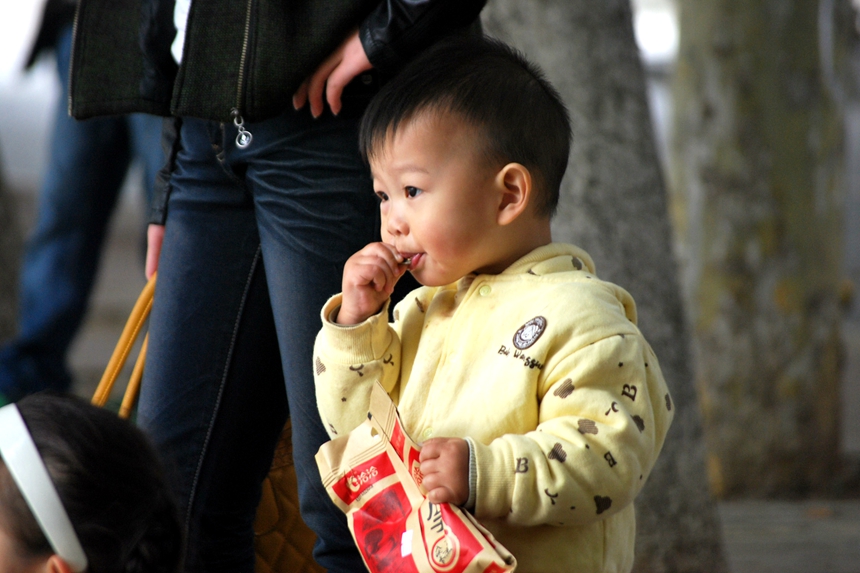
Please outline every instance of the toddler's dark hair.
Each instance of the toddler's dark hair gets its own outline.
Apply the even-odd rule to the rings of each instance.
[[[95,407],[76,397],[40,394],[23,398],[17,405],[77,534],[88,560],[88,573],[175,573],[179,570],[182,542],[181,525],[157,456],[143,433],[111,412]],[[54,552],[0,457],[0,526],[15,540],[23,556],[29,557],[48,556]]]
[[[363,116],[360,132],[360,149],[366,161],[372,158],[396,131],[401,123],[408,122],[425,112],[455,115],[477,128],[484,141],[484,152],[490,162],[500,167],[509,162],[521,163],[530,170],[535,180],[538,214],[552,216],[557,206],[561,181],[567,166],[572,136],[568,113],[558,93],[548,82],[539,68],[514,49],[494,39],[475,36],[456,36],[438,43],[410,63],[374,97]]]

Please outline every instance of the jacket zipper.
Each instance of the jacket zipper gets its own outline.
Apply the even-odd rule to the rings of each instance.
[[[245,79],[245,74],[247,62],[247,55],[249,44],[250,27],[251,21],[253,0],[248,0],[247,7],[242,49],[238,77],[236,100],[236,106],[231,109],[231,114],[234,124],[237,128],[238,132],[235,140],[237,147],[244,149],[251,144],[253,137],[251,133],[244,128],[244,121],[241,114],[241,110],[243,106],[243,91]]]

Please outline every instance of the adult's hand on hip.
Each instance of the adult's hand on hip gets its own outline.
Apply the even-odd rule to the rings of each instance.
[[[328,103],[333,113],[337,115],[341,109],[341,95],[345,87],[350,81],[363,72],[372,69],[372,65],[369,61],[359,38],[357,29],[317,68],[312,76],[303,82],[293,97],[293,104],[295,109],[301,109],[306,103],[310,104],[311,115],[318,117],[323,113],[323,95]]]

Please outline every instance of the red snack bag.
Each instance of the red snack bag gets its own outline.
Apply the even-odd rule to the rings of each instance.
[[[315,456],[323,482],[334,503],[346,513],[350,529],[366,565],[371,573],[490,573],[514,571],[517,561],[471,514],[454,505],[430,503],[426,498],[418,461],[420,448],[404,430],[395,406],[381,385],[376,384],[372,392],[368,419],[349,434],[324,444]]]

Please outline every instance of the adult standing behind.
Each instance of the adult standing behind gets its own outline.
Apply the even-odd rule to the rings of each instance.
[[[72,113],[77,117],[142,110],[175,117],[164,137],[173,150],[161,175],[153,207],[147,270],[159,274],[150,328],[150,347],[138,418],[174,470],[188,537],[187,571],[253,571],[253,522],[262,479],[268,471],[275,442],[288,414],[291,418],[302,516],[318,536],[315,559],[330,571],[362,571],[363,566],[341,514],[326,497],[312,457],[328,437],[317,414],[311,368],[313,340],[319,325],[318,308],[340,288],[341,269],[347,257],[376,236],[379,215],[369,174],[357,151],[358,118],[379,84],[439,37],[475,28],[485,0],[207,0],[143,0],[143,4],[110,0],[81,0],[72,74]]]
[[[67,0],[48,0],[44,8],[40,28],[26,65],[29,70],[41,54],[54,51],[61,92],[55,104],[54,123],[50,138],[50,156],[40,189],[37,222],[25,250],[21,272],[18,334],[0,348],[0,405],[41,390],[69,391],[72,381],[67,365],[68,350],[83,320],[97,269],[106,229],[131,162],[135,157],[142,162],[144,169],[142,185],[150,201],[156,174],[165,161],[160,142],[162,118],[140,114],[111,116],[80,122],[68,116],[69,67],[75,2]]]

